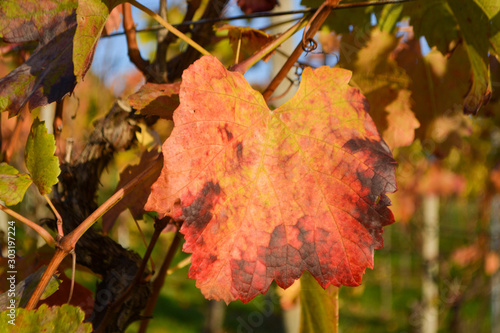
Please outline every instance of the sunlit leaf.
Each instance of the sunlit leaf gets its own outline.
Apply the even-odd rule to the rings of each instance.
[[[436,0],[418,1],[405,5],[410,19],[410,23],[414,26],[417,36],[424,36],[431,47],[436,46],[444,54],[451,52],[459,43],[463,43],[468,56],[471,70],[470,87],[468,92],[463,101],[463,111],[467,114],[476,114],[480,107],[488,102],[491,96],[491,86],[488,55],[491,49],[498,54],[500,47],[500,19],[497,14],[500,10],[498,4],[489,0],[450,0],[446,1]]]
[[[111,229],[118,216],[125,210],[128,208],[135,219],[142,219],[142,215],[145,213],[144,206],[151,191],[151,186],[159,176],[160,172],[158,171],[142,181],[130,194],[125,196],[121,201],[104,214],[103,219],[103,229],[106,233]],[[127,166],[120,175],[120,180],[117,186],[117,190],[121,188],[142,172],[146,167],[154,162],[158,157],[158,152],[154,150],[150,152],[144,152],[138,165]]]
[[[48,134],[45,123],[36,118],[33,122],[25,149],[25,160],[27,168],[29,171],[32,179],[42,195],[50,193],[53,185],[57,184],[60,171],[58,158],[54,154],[56,149],[54,136],[52,134]]]
[[[25,307],[35,290],[41,278],[47,267],[48,266],[41,266],[38,270],[31,274],[23,280],[17,283],[15,289],[16,303],[16,307]],[[60,283],[60,281],[55,274],[50,279],[48,284],[41,297],[42,300],[47,298],[58,290]],[[0,295],[0,312],[5,311],[8,307],[10,303],[9,291],[8,291]],[[7,273],[6,277],[8,278],[11,276]]]
[[[264,32],[264,31],[248,27],[233,26],[228,24],[223,24],[217,27],[217,31],[222,31],[227,30],[230,44],[234,54],[239,54],[238,62],[241,62],[254,54],[258,51],[265,45],[275,39],[275,37]],[[261,60],[267,61],[273,53],[270,53]]]
[[[313,71],[307,68],[303,72],[300,88],[292,99],[274,111],[268,108],[261,94],[251,88],[242,75],[228,71],[213,57],[205,56],[184,71],[180,94],[181,105],[174,113],[174,130],[163,146],[164,166],[161,176],[153,186],[146,209],[184,221],[181,231],[185,236],[184,251],[193,253],[189,277],[197,279],[197,285],[207,298],[249,301],[258,294],[266,292],[273,280],[286,289],[308,269],[324,288],[333,285],[358,285],[366,268],[373,267],[373,250],[383,246],[382,227],[393,222],[393,215],[387,207],[390,202],[384,193],[395,191],[394,164],[390,150],[380,137],[366,110],[366,101],[357,89],[347,86],[352,74],[347,70],[322,67]]]
[[[141,114],[146,115],[154,115],[165,119],[172,120],[173,111],[179,106],[179,96],[180,82],[177,83],[165,84],[148,83],[144,85],[135,93],[128,97],[128,101],[131,106],[140,111]]]
[[[371,29],[372,14],[381,12],[382,6],[359,6],[361,7],[354,8],[340,9],[332,11],[326,20],[325,23],[329,28],[338,34],[349,33],[353,28],[360,38],[367,37]],[[311,8],[319,8],[325,0],[302,0],[301,5]],[[340,2],[341,5],[360,2],[365,2],[362,0],[344,0]]]
[[[415,135],[415,129],[419,127],[419,123],[412,110],[411,95],[408,89],[411,81],[406,72],[397,64],[392,55],[399,44],[399,40],[394,35],[376,28],[372,30],[369,41],[356,53],[349,56],[340,52],[339,66],[353,70],[353,81],[361,90],[368,100],[370,105],[370,114],[382,135],[391,148],[406,146],[413,142]],[[347,49],[346,44],[353,44],[356,37],[352,34],[342,36],[341,49]]]
[[[73,49],[73,53],[74,73],[79,81],[81,80],[89,68],[93,58],[95,48],[102,32],[105,24],[113,8],[126,1],[122,0],[78,0],[78,7],[76,12],[77,18],[77,28],[74,36]]]
[[[39,333],[39,332],[54,333],[67,332],[82,333],[92,332],[92,324],[88,323],[83,323],[84,313],[80,308],[69,305],[63,305],[60,307],[48,307],[44,304],[35,310],[28,310],[21,308],[16,309],[14,317],[14,325],[9,324],[8,321],[10,319],[8,311],[2,312],[1,315],[3,319],[4,327],[8,328],[8,332],[15,333]]]
[[[466,94],[469,86],[468,80],[470,76],[470,68],[468,62],[468,57],[463,47],[459,45],[448,58],[435,49],[430,52],[425,56],[422,56],[419,40],[412,40],[396,55],[396,60],[399,66],[404,69],[407,75],[411,78],[412,82],[409,88],[411,91],[411,96],[414,101],[413,108],[421,127],[416,131],[416,135],[423,140],[428,137],[430,127],[437,118],[443,116],[452,116],[462,112],[462,104],[464,95]]]
[[[76,81],[73,73],[72,52],[72,41],[76,27],[76,0],[65,0],[61,1],[49,0],[34,1],[30,0],[2,0],[0,4],[0,35],[6,42],[15,43],[37,41],[38,46],[26,62],[0,80],[0,111],[9,111],[9,115],[17,115],[25,104],[29,103],[30,110],[59,100],[67,94],[73,91]]]
[[[0,163],[0,200],[4,201],[7,206],[14,205],[22,201],[26,192],[32,181],[28,174],[19,174],[19,171],[13,167],[5,163]]]

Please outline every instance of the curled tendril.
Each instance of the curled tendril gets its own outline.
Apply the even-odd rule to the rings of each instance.
[[[312,38],[307,38],[306,40],[302,42],[302,49],[306,52],[308,53],[313,51],[317,49],[318,45],[316,41]]]

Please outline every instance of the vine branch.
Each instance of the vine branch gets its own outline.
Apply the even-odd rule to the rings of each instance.
[[[303,52],[305,47],[304,42],[311,39],[316,33],[330,13],[332,9],[331,5],[329,5],[325,2],[317,11],[314,15],[313,19],[308,23],[309,29],[304,31],[303,39],[302,39],[281,69],[271,82],[263,93],[263,97],[267,102],[278,86],[287,75],[289,71],[293,66]],[[338,2],[339,0],[335,1]]]
[[[29,227],[36,231],[46,242],[49,246],[53,248],[57,245],[55,240],[49,232],[39,225],[25,217],[10,209],[0,204],[0,209],[11,216],[15,218]]]
[[[139,333],[145,333],[147,329],[149,322],[148,318],[152,316],[154,310],[162,287],[163,287],[168,271],[169,266],[170,266],[182,238],[179,231],[180,225],[170,246],[167,254],[162,264],[157,277],[156,278],[153,283],[153,290],[146,307],[144,311],[144,317],[147,317],[141,323],[139,330]]]
[[[159,157],[140,174],[116,192],[79,225],[78,227],[68,234],[60,239],[56,246],[56,253],[49,264],[34,292],[26,308],[29,310],[34,308],[37,304],[51,277],[54,273],[65,256],[73,251],[77,242],[88,229],[106,212],[121,200],[124,196],[130,192],[145,179],[162,167],[162,154]]]
[[[160,16],[146,7],[139,3],[135,0],[129,0],[130,4],[134,5],[134,6],[148,14],[173,34],[191,46],[199,52],[204,55],[210,55],[210,53],[197,43],[191,39],[167,22]]]
[[[173,24],[172,27],[178,27],[211,23],[215,23],[223,21],[230,21],[244,19],[248,19],[266,17],[284,16],[298,14],[308,14],[316,12],[318,8],[305,8],[307,9],[289,11],[275,12],[264,12],[228,17],[212,18],[202,19],[194,21],[186,21],[177,24]],[[383,0],[379,1],[372,1],[353,3],[340,4],[332,10],[337,10],[361,7],[376,6],[381,5],[402,3],[415,1],[417,0]],[[137,33],[155,31],[164,29],[164,26],[160,25],[152,27],[136,30]],[[125,34],[125,32],[118,32],[100,37],[105,38],[119,36]],[[301,19],[299,17],[295,19]]]

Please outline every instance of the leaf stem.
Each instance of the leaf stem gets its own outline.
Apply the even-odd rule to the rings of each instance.
[[[31,310],[35,308],[39,300],[50,280],[52,276],[68,253],[62,248],[56,246],[56,251],[45,271],[42,276],[26,307],[27,310]]]
[[[72,273],[70,290],[68,298],[67,304],[69,304],[72,298],[74,290],[75,280],[76,262],[76,254],[74,250],[70,252],[72,256]]]
[[[189,256],[181,261],[175,266],[171,268],[168,269],[166,274],[168,275],[166,276],[170,275],[176,271],[183,268],[191,263],[192,257],[192,255]]]
[[[43,196],[49,205],[53,212],[56,217],[56,222],[57,226],[58,236],[59,239],[63,237],[64,236],[64,232],[62,227],[63,221],[61,216],[51,201],[47,194],[44,194]]]
[[[185,21],[171,26],[176,27],[180,27],[188,25],[194,25],[210,23],[215,23],[223,21],[230,21],[244,19],[248,19],[266,17],[287,16],[285,15],[303,14],[314,13],[318,8],[306,8],[307,9],[277,12],[267,12],[257,13],[227,17],[210,18],[193,21]],[[377,1],[373,1],[350,3],[340,4],[332,10],[338,10],[352,8],[374,6],[389,4],[395,4],[415,1],[417,0],[381,0]],[[137,30],[137,33],[161,30],[164,28],[160,25],[158,26],[154,26],[143,29]],[[118,36],[126,34],[123,32],[117,32],[105,36],[101,36],[101,38],[105,38]]]
[[[263,93],[263,97],[267,102],[278,86],[287,75],[287,74],[299,58],[303,51],[303,41],[312,38],[319,29],[332,10],[331,6],[326,5],[326,1],[318,10],[314,15],[314,19],[308,23],[309,29],[306,30],[302,40],[297,46],[286,62],[278,73],[274,78],[266,89]]]
[[[145,179],[162,167],[163,163],[163,155],[160,154],[156,160],[146,168],[146,169],[120,189],[118,190],[98,208],[90,215],[76,228],[64,238],[70,238],[72,246],[74,247],[76,243],[81,237],[97,220],[122,199],[125,195],[129,193],[139,184]]]
[[[135,0],[129,0],[128,2],[146,13],[152,17],[164,27],[176,36],[187,43],[202,54],[205,55],[210,55],[210,53],[190,38],[171,25],[167,22],[160,16],[146,7],[139,3]]]
[[[163,230],[171,219],[171,218],[167,216],[160,220],[160,219],[155,221],[155,229],[145,253],[142,259],[141,264],[137,271],[133,281],[132,281],[128,287],[106,310],[106,312],[95,333],[105,332],[109,321],[111,320],[112,316],[116,314],[120,307],[127,299],[130,295],[133,289],[137,287],[143,278],[144,273],[147,263],[149,260],[152,252]]]
[[[62,238],[55,244],[56,252],[43,275],[27,305],[26,309],[33,309],[37,304],[51,277],[57,269],[65,256],[74,251],[76,243],[81,237],[100,217],[117,203],[127,194],[145,179],[162,167],[163,163],[163,155],[160,154],[158,158],[141,173],[120,189],[90,215],[76,228],[71,232]],[[7,208],[2,206],[4,211],[10,214]],[[34,224],[32,221],[29,225]],[[52,237],[53,243],[55,242]]]
[[[244,74],[248,69],[254,65],[260,60],[270,53],[293,35],[307,24],[309,18],[303,18],[284,33],[274,40],[265,45],[262,49],[249,58],[238,64],[233,65],[230,70],[238,72]]]
[[[37,232],[46,242],[50,247],[54,248],[56,244],[55,240],[49,232],[39,225],[25,217],[10,209],[0,204],[0,209],[4,211],[6,213],[28,226]]]

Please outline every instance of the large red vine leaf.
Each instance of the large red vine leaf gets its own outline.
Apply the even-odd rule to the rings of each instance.
[[[240,74],[227,71],[214,57],[204,56],[184,72],[180,92],[180,106],[174,113],[174,130],[163,146],[164,166],[161,175],[153,187],[145,208],[184,221],[181,231],[185,236],[184,251],[193,253],[189,277],[197,279],[197,285],[207,298],[249,301],[258,294],[266,292],[273,279],[283,288],[289,287],[307,269],[324,288],[330,285],[359,285],[366,267],[373,268],[373,250],[383,246],[382,227],[394,221],[385,192],[395,192],[394,161],[390,151],[381,138],[368,114],[366,101],[357,89],[347,86],[352,73],[346,70],[322,67],[313,71],[308,68],[304,69],[300,89],[290,101],[273,111],[268,108],[261,94],[253,90]]]

